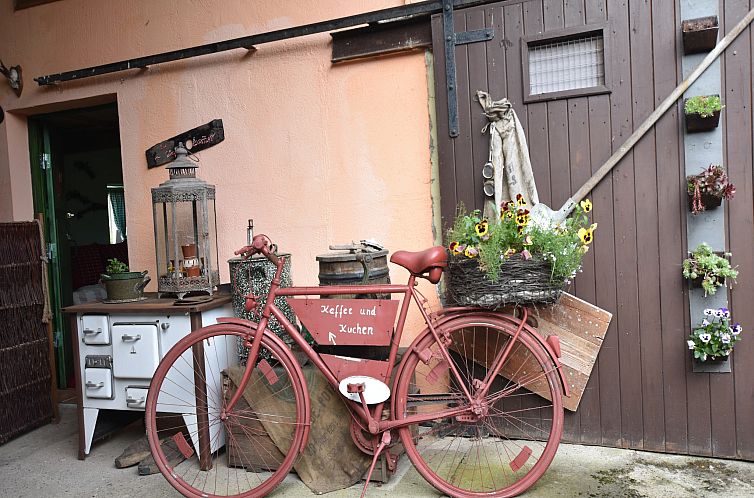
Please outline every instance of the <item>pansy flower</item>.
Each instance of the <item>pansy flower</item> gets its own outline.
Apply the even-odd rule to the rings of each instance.
[[[475,225],[475,231],[478,236],[482,237],[488,234],[489,230],[489,225],[488,220],[484,219]]]
[[[587,245],[582,245],[579,247],[579,251],[583,254],[586,254],[589,250],[589,246]]]
[[[687,341],[687,342],[689,349],[693,350],[694,348],[695,350],[695,345],[694,341],[690,340]]]
[[[514,214],[514,209],[515,205],[514,205],[513,201],[509,201],[501,203],[501,211],[500,215],[501,219],[509,218],[508,219],[513,218]]]
[[[522,194],[520,193],[519,192],[516,196],[516,205],[520,207],[522,206],[526,206],[527,204]]]
[[[529,246],[533,244],[532,236],[530,235],[526,235],[522,243],[523,243],[524,246]]]
[[[458,242],[454,241],[449,244],[449,248],[450,252],[454,255],[458,255],[462,253],[463,251],[462,245]]]
[[[592,202],[588,199],[586,199],[582,201],[581,200],[580,205],[581,207],[584,212],[587,213],[591,212],[592,208]]]
[[[703,333],[699,335],[699,338],[702,342],[707,343],[711,340],[712,337],[711,334],[707,333]]]
[[[732,334],[735,335],[739,335],[742,331],[742,326],[739,324],[741,323],[736,323],[732,328]]]
[[[504,257],[508,258],[516,253],[516,250],[512,248],[508,248],[504,253]]]
[[[596,223],[587,228],[583,228],[583,227],[578,230],[578,235],[583,244],[586,245],[590,244],[593,240],[593,232],[597,227]]]
[[[516,223],[521,227],[526,226],[529,222],[530,218],[530,214],[528,210],[524,209],[523,210],[519,210],[516,215]]]
[[[529,260],[533,257],[527,249],[523,249],[521,252],[521,254],[525,261],[526,260]]]
[[[721,307],[720,310],[722,312],[722,316],[728,318],[730,317],[730,311],[725,307]]]
[[[708,309],[710,308],[706,309],[703,312],[704,315],[709,316],[713,315],[715,312],[715,310],[713,309]]]
[[[708,326],[709,324],[708,320],[706,319],[703,320],[701,325],[704,327]]]
[[[467,246],[464,253],[466,257],[470,258],[474,258],[478,256],[479,252],[477,248],[472,246]]]
[[[729,344],[731,341],[731,336],[727,333],[723,333],[721,336],[721,342],[724,344]]]

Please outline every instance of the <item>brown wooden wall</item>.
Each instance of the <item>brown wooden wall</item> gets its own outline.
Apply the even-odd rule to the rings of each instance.
[[[592,192],[595,221],[599,223],[596,240],[575,283],[575,294],[615,314],[578,412],[567,413],[565,440],[590,444],[754,460],[754,305],[754,233],[752,161],[752,38],[750,28],[724,53],[722,81],[726,109],[723,114],[726,167],[739,192],[727,206],[727,241],[741,275],[729,298],[734,319],[744,325],[744,338],[735,348],[732,374],[692,374],[690,355],[685,343],[690,330],[687,290],[679,272],[686,253],[683,133],[680,104],[668,111],[658,123]],[[494,40],[456,47],[461,136],[451,140],[448,134],[441,19],[433,19],[442,216],[446,225],[452,218],[458,201],[480,209],[483,201],[481,168],[487,158],[488,137],[480,132],[486,120],[473,96],[477,90],[487,90],[495,100],[506,96],[512,103],[526,131],[540,200],[557,210],[681,81],[680,18],[678,0],[512,0],[456,12],[455,31],[495,27]],[[613,84],[611,94],[523,105],[521,36],[607,21],[612,55],[605,63]],[[749,0],[720,0],[721,31],[726,32],[752,8]]]

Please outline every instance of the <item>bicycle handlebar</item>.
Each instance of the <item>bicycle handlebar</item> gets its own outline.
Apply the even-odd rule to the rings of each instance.
[[[235,255],[240,255],[245,259],[247,259],[255,254],[261,254],[267,258],[271,262],[277,266],[279,262],[279,258],[274,253],[271,249],[273,245],[269,237],[263,234],[255,235],[251,244],[243,247],[234,252]]]

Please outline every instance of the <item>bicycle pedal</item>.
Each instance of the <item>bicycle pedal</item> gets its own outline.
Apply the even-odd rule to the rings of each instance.
[[[385,383],[378,379],[367,376],[350,376],[341,380],[339,384],[339,390],[343,396],[353,401],[360,402],[359,393],[362,393],[367,404],[375,404],[383,402],[390,397],[390,389]]]

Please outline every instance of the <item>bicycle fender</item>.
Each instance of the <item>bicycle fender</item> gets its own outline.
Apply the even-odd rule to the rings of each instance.
[[[302,454],[307,445],[310,433],[311,421],[311,404],[309,392],[305,377],[300,365],[290,352],[289,348],[278,336],[268,329],[265,329],[263,334],[288,354],[295,372],[300,378],[303,385],[304,409],[304,431],[303,440],[299,452]],[[243,327],[257,332],[258,323],[244,319],[232,317],[221,317],[217,319],[217,323],[233,325]]]

